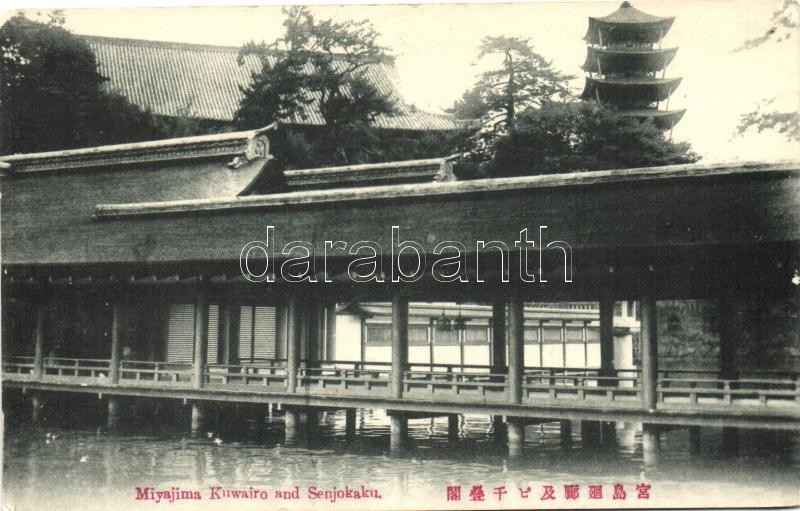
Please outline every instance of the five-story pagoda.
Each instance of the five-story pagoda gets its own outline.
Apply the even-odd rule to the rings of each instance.
[[[585,38],[588,44],[586,60],[582,67],[588,74],[582,98],[586,100],[596,100],[614,104],[626,115],[642,119],[652,119],[660,129],[671,129],[682,117],[686,110],[669,110],[669,97],[679,84],[682,78],[665,78],[665,69],[677,53],[677,48],[661,48],[661,41],[673,24],[674,17],[660,17],[648,14],[636,9],[625,0],[618,10],[605,17],[589,17],[589,26]],[[664,109],[660,109],[662,101],[666,103]]]

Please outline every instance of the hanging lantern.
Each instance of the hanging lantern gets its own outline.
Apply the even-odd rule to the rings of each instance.
[[[434,320],[434,324],[437,331],[452,331],[452,325],[451,321],[445,314],[444,307],[442,310],[441,316],[435,319]]]
[[[667,324],[667,331],[673,333],[678,332],[682,330],[680,317],[673,313],[669,318]]]
[[[443,314],[437,321],[437,329],[440,331],[451,331],[452,327],[451,320]]]
[[[469,319],[463,316],[462,316],[460,304],[459,305],[459,312],[457,317],[453,321],[453,329],[460,331],[466,331],[466,324]]]

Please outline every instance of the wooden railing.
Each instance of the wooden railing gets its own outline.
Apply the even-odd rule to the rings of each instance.
[[[743,379],[673,378],[660,378],[657,387],[659,402],[669,405],[673,404],[694,406],[712,404],[735,405],[800,405],[800,387],[797,380],[785,379],[757,379],[747,378]]]
[[[108,378],[110,371],[110,361],[102,359],[51,358],[53,357],[48,357],[43,360],[42,372],[45,377],[51,376],[64,377],[97,378]]]
[[[375,393],[387,395],[391,388],[390,380],[391,370],[367,368],[358,369],[322,367],[323,368],[299,368],[298,373],[298,391],[307,392],[316,392],[342,394]]]
[[[560,372],[551,370],[538,373],[526,373],[523,382],[523,400],[530,402],[538,400],[568,400],[572,402],[584,402],[597,401],[638,403],[640,399],[640,392],[637,382],[638,378],[630,376],[603,377],[592,374],[573,374],[569,371]]]
[[[708,406],[800,406],[800,384],[797,373],[789,371],[741,372],[738,379],[722,379],[716,370],[668,369],[659,372],[657,387],[658,406],[665,409]],[[638,369],[617,370],[616,376],[601,376],[598,368],[541,367],[525,369],[522,384],[523,402],[528,404],[562,402],[576,405],[611,404],[622,406],[638,406],[642,394]],[[490,366],[482,365],[463,366],[450,364],[411,364],[403,376],[403,395],[415,399],[450,399],[485,402],[504,402],[507,398],[507,375],[490,373]],[[323,361],[316,367],[300,367],[297,374],[297,392],[345,395],[369,395],[388,396],[391,390],[391,364],[385,362]],[[240,365],[208,364],[203,372],[204,384],[211,388],[242,388],[285,393],[288,376],[284,360],[244,362]],[[192,384],[193,367],[191,363],[177,363],[125,360],[120,362],[119,384],[127,386],[143,385],[188,386]],[[108,381],[111,361],[102,359],[48,358],[42,360],[42,379],[68,379]],[[4,377],[29,380],[35,377],[35,359],[29,355],[4,358],[2,365]],[[754,373],[769,377],[753,377]]]
[[[2,369],[4,373],[16,375],[30,375],[33,373],[35,365],[34,361],[35,361],[34,357],[20,356],[13,356],[3,360]]]
[[[210,386],[230,386],[228,385],[271,387],[275,390],[283,389],[286,385],[287,373],[285,365],[275,360],[275,363],[249,363],[241,365],[209,364],[204,371],[205,382]]]
[[[503,402],[507,399],[507,390],[506,375],[480,372],[470,373],[462,372],[452,373],[437,371],[405,371],[403,381],[404,387],[403,391],[404,395],[417,398],[426,397],[434,399],[445,393],[448,398]]]
[[[192,364],[188,363],[155,362],[151,361],[132,361],[126,360],[120,362],[120,384],[190,384],[192,375]]]

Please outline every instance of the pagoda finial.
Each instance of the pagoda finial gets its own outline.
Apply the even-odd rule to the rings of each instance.
[[[629,1],[625,0],[626,1],[623,1],[620,7],[621,8],[631,8],[632,6]]]

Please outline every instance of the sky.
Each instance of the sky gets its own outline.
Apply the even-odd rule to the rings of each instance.
[[[800,110],[800,34],[785,42],[771,41],[750,51],[734,52],[746,39],[761,36],[769,27],[770,16],[778,4],[771,0],[633,0],[633,6],[655,15],[677,17],[663,47],[679,46],[677,56],[667,70],[667,76],[680,76],[684,79],[670,100],[670,108],[687,108],[686,115],[672,133],[675,141],[687,141],[707,161],[800,159],[800,146],[771,131],[735,136],[740,115],[755,109],[762,101],[772,101],[772,107],[783,110]],[[527,37],[559,69],[577,78],[572,82],[577,93],[583,88],[584,73],[580,69],[586,50],[584,39],[588,16],[605,16],[616,9],[620,2],[575,1],[564,2],[374,5],[316,5],[311,8],[318,16],[339,19],[368,19],[381,35],[381,42],[394,54],[404,97],[419,108],[438,112],[452,105],[474,82],[477,73],[490,62],[476,62],[477,49],[483,37],[502,35]],[[238,46],[248,40],[273,40],[281,34],[282,17],[279,5],[186,7],[187,0],[174,0],[170,7],[151,7],[168,4],[166,0],[119,0],[115,6],[109,6],[111,0],[90,4],[86,1],[42,0],[38,5],[65,8],[66,26],[74,33],[158,40]],[[214,0],[193,0],[194,6]],[[149,7],[129,7],[146,2]]]

